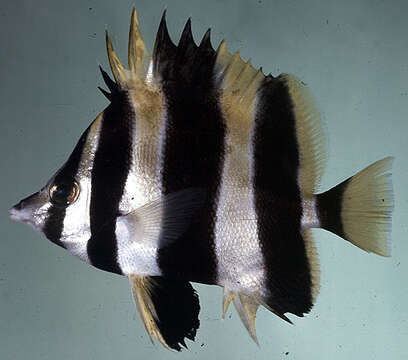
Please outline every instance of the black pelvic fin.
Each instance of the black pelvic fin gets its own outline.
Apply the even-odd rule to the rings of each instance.
[[[155,277],[154,281],[156,285],[152,297],[159,320],[159,328],[163,337],[169,346],[174,349],[180,351],[181,349],[180,344],[187,347],[184,341],[184,337],[194,341],[196,333],[200,323],[198,317],[200,309],[199,299],[197,294],[189,282],[165,279],[161,277]]]
[[[198,317],[200,308],[198,295],[188,281],[178,280],[161,277],[138,277],[130,274],[129,278],[135,302],[149,336],[154,335],[165,347],[180,351],[182,346],[187,348],[184,338],[194,341],[196,333],[200,323]]]

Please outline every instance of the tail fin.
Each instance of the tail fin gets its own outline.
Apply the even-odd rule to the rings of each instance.
[[[334,233],[366,251],[375,253],[384,256],[390,256],[391,249],[390,244],[391,218],[393,207],[393,192],[390,172],[393,158],[387,157],[372,164],[353,176],[328,191],[316,196],[316,207],[321,227]]]

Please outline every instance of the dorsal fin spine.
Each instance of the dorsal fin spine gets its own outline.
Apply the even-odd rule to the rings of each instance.
[[[189,18],[186,23],[181,35],[178,45],[179,50],[184,48],[185,47],[189,46],[194,45],[194,47],[198,47],[197,46],[194,41],[192,33],[191,22],[191,18]]]
[[[238,75],[234,82],[237,89],[240,89],[240,97],[238,98],[238,102],[240,102],[244,99],[248,89],[253,81],[256,74],[256,70],[252,67],[250,60],[248,60],[243,67],[241,71]]]
[[[241,111],[246,112],[250,109],[255,100],[257,90],[261,82],[265,77],[261,69],[257,70],[253,67],[250,60],[244,63],[238,51],[232,55],[229,53],[224,40],[222,41],[217,50],[217,57],[216,78],[220,86],[223,90],[223,97],[228,96],[227,107],[233,104],[240,105]]]
[[[260,82],[265,78],[265,76],[262,70],[262,68],[260,68],[256,73],[253,79],[252,80],[250,85],[247,90],[247,93],[249,93],[251,97],[255,98],[256,93],[258,90]]]
[[[117,85],[103,69],[99,64],[99,68],[101,72],[103,79],[108,88],[111,92],[114,92],[118,90],[118,86]]]
[[[229,64],[231,60],[231,58],[230,60],[231,55],[228,51],[225,40],[222,40],[218,47],[217,52],[217,57],[216,61],[217,67],[217,72],[216,76],[217,80],[221,83],[223,80]]]
[[[174,50],[176,46],[171,39],[168,32],[166,20],[166,10],[164,10],[159,27],[156,37],[153,53],[153,58],[155,62],[155,67],[154,72],[157,73],[159,69],[158,68],[162,55],[166,53],[169,49]],[[168,49],[163,49],[165,47]]]
[[[116,81],[120,86],[124,85],[126,79],[126,75],[125,70],[119,59],[113,49],[112,43],[109,34],[107,30],[106,32],[106,42],[108,57],[111,69],[114,77]]]
[[[243,65],[243,62],[240,56],[240,54],[238,51],[234,53],[234,54],[231,61],[226,70],[226,74],[227,78],[229,75],[229,79],[226,80],[232,84],[235,82],[239,75],[242,70]],[[233,69],[234,66],[239,67],[241,67],[241,71],[236,74],[236,73]],[[236,76],[235,77],[235,78],[232,77]]]
[[[113,97],[111,93],[108,92],[102,88],[98,86],[98,88],[106,98],[110,101],[112,101]]]
[[[240,102],[244,101],[246,99],[251,99],[249,103],[253,103],[251,102],[255,100],[255,94],[259,86],[259,83],[263,77],[264,76],[261,69],[260,68],[257,72],[251,65],[251,70],[255,71],[254,72],[252,78],[248,82],[246,87],[242,91],[241,97],[240,98]]]
[[[130,82],[138,79],[146,83],[152,83],[155,77],[160,74],[161,67],[166,65],[167,71],[173,71],[167,64],[172,61],[177,61],[178,56],[206,56],[206,51],[214,51],[211,42],[211,29],[207,30],[202,39],[199,46],[195,43],[192,33],[191,18],[187,19],[177,47],[173,42],[168,31],[166,19],[166,10],[164,10],[158,30],[153,53],[153,58],[149,56],[142,37],[136,10],[133,8],[129,35],[128,56],[129,70],[125,69],[115,52],[108,32],[106,32],[106,43],[110,66],[118,88],[128,88],[132,86]],[[245,98],[252,101],[263,75],[262,71],[254,69],[250,60],[244,63],[238,51],[232,55],[228,51],[225,41],[222,41],[217,49],[216,56],[215,78],[218,84],[224,89],[224,93],[233,92],[233,102],[238,103],[245,102]],[[200,52],[196,54],[191,51],[200,48]],[[108,83],[109,88],[113,86]]]
[[[209,28],[204,35],[200,43],[199,48],[206,49],[214,50],[211,43],[211,29]]]
[[[138,77],[145,73],[147,69],[146,68],[149,62],[149,58],[147,49],[144,42],[140,29],[139,23],[136,10],[133,8],[131,22],[129,33],[128,61],[130,71]]]
[[[134,8],[132,12],[131,23],[129,33],[128,56],[128,60],[129,70],[125,68],[119,59],[113,48],[111,39],[107,30],[106,33],[106,43],[108,58],[112,73],[118,87],[124,89],[132,87],[132,82],[137,81],[141,81],[152,82],[145,79],[149,76],[148,72],[151,59],[142,37],[136,11]]]

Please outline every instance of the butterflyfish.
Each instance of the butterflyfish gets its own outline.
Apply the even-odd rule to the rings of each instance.
[[[305,84],[293,75],[283,73],[278,76],[266,75],[237,53],[231,54],[223,41],[214,50],[207,30],[199,44],[194,41],[189,18],[177,45],[170,39],[164,13],[151,55],[142,38],[136,11],[133,10],[130,29],[127,68],[117,57],[107,32],[106,39],[108,57],[113,79],[101,68],[101,73],[108,90],[100,89],[109,101],[108,105],[85,130],[68,159],[41,190],[21,201],[10,210],[11,218],[29,225],[41,232],[51,241],[94,267],[128,277],[135,304],[148,334],[170,349],[180,350],[186,339],[194,340],[199,326],[200,299],[190,282],[221,286],[224,292],[222,314],[232,302],[250,335],[256,343],[255,319],[258,307],[263,306],[287,322],[291,322],[287,314],[302,316],[311,310],[319,291],[319,262],[311,232],[311,228],[323,228],[365,251],[390,256],[390,234],[393,199],[391,179],[391,156],[380,160],[325,192],[318,191],[326,160],[325,141],[318,110]]]

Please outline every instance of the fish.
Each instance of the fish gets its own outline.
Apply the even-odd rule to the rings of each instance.
[[[136,307],[151,341],[155,338],[168,349],[180,351],[186,344],[186,339],[194,341],[199,325],[200,301],[192,282],[223,287],[222,312],[223,318],[232,302],[252,339],[258,344],[255,323],[257,309],[262,306],[291,324],[290,314],[300,318],[311,311],[319,292],[319,261],[312,233],[313,228],[324,229],[362,250],[384,256],[390,256],[393,195],[391,175],[392,156],[381,159],[326,191],[319,190],[326,161],[326,143],[317,106],[305,83],[292,74],[266,75],[237,53],[231,54],[223,40],[215,51],[211,41],[211,30],[206,31],[199,45],[194,41],[189,18],[177,45],[170,39],[164,11],[158,30],[152,54],[148,50],[142,37],[136,10],[133,9],[129,34],[128,67],[124,66],[114,51],[108,31],[106,35],[107,52],[113,79],[100,67],[101,74],[108,90],[99,88],[109,103],[83,133],[67,160],[42,189],[22,200],[9,210],[11,219],[25,223],[46,236],[50,241],[98,269],[127,277]]]

